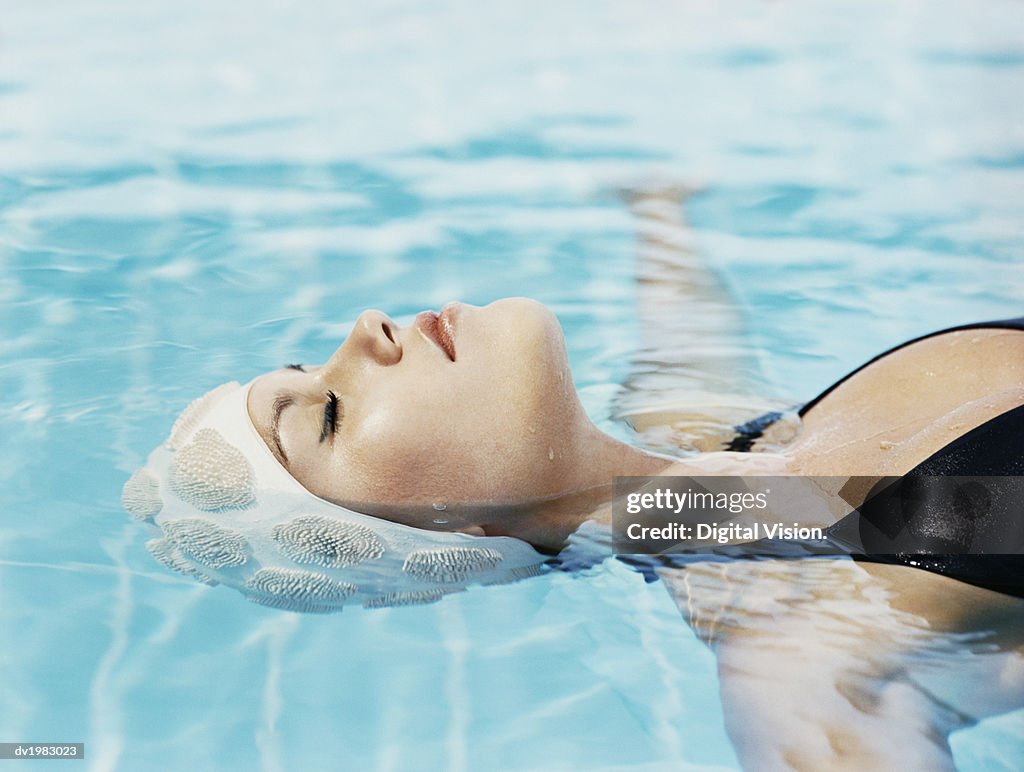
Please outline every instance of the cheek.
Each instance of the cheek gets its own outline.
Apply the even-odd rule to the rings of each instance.
[[[472,444],[461,439],[462,428],[435,412],[428,414],[422,412],[390,410],[369,416],[348,434],[342,465],[347,471],[351,488],[363,500],[384,502],[419,501],[443,496],[454,487],[463,488],[467,479],[475,474],[475,456],[469,452]]]
[[[520,418],[505,407],[498,411],[458,410],[450,417],[435,415],[431,422],[423,422],[410,416],[404,421],[394,412],[361,425],[345,450],[346,489],[350,500],[393,504],[408,503],[463,502],[513,498],[527,493],[538,460],[547,461],[548,439],[542,429],[531,431],[524,429]]]
[[[502,427],[506,432],[517,433],[542,434],[562,431],[573,416],[578,401],[564,359],[551,350],[538,347],[516,358],[516,366],[498,374],[491,382],[501,387],[484,388],[485,397],[490,403],[492,425]]]

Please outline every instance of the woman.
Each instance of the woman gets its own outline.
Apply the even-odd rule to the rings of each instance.
[[[126,485],[126,508],[161,525],[164,536],[149,545],[159,560],[206,581],[234,582],[255,601],[308,611],[333,610],[346,596],[365,594],[365,605],[430,601],[471,581],[505,581],[530,574],[543,558],[516,546],[525,543],[544,555],[557,554],[585,521],[608,522],[612,478],[624,475],[738,475],[897,476],[909,473],[1024,474],[1024,324],[1021,320],[955,329],[889,351],[803,407],[796,437],[792,420],[749,422],[737,435],[717,437],[708,428],[752,401],[723,391],[735,369],[723,339],[736,324],[720,286],[692,259],[674,193],[633,194],[631,204],[641,223],[640,307],[647,323],[690,318],[695,329],[718,336],[701,350],[686,352],[688,367],[663,388],[664,369],[634,376],[627,393],[672,393],[689,408],[682,413],[648,400],[642,411],[624,399],[619,412],[642,434],[669,426],[679,444],[706,451],[677,460],[614,440],[591,423],[572,385],[561,328],[551,311],[530,299],[508,299],[480,308],[454,302],[401,328],[381,312],[365,311],[342,346],[321,366],[292,365],[206,399],[176,424],[167,452]],[[936,563],[927,571],[897,563],[861,563],[824,558],[798,561],[742,561],[648,568],[665,581],[691,626],[718,655],[727,725],[743,763],[763,768],[882,765],[951,766],[947,734],[980,718],[1024,704],[1023,607],[1018,564],[1004,565],[993,576],[986,566]],[[984,692],[948,696],[942,684],[966,683],[961,676],[925,687],[918,671],[950,669],[932,640],[946,631],[984,633],[985,654],[970,663]],[[837,599],[847,608],[846,635],[829,636]],[[167,515],[183,503],[211,516]],[[1008,441],[986,468],[984,446]],[[899,743],[877,741],[881,729],[902,731]],[[401,575],[405,584],[374,583],[388,570]],[[269,565],[261,539],[285,557]],[[286,513],[260,532],[269,507]],[[341,514],[368,518],[337,524]],[[253,553],[262,567],[250,572]]]

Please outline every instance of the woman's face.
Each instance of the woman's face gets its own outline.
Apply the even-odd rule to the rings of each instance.
[[[351,334],[323,366],[273,371],[255,380],[249,395],[248,412],[265,442],[291,474],[313,494],[343,504],[419,505],[516,502],[564,493],[579,427],[589,424],[572,385],[561,328],[550,310],[535,301],[515,297],[480,307],[451,302],[440,313],[422,312],[409,327],[401,328],[379,311],[367,311],[359,317]]]

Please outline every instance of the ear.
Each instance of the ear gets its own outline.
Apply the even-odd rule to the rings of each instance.
[[[473,525],[471,526],[467,526],[459,529],[455,532],[463,533],[475,536],[485,536],[486,534],[484,530],[481,526],[477,525]]]

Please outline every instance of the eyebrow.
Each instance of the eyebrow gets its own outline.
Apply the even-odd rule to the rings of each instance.
[[[289,394],[280,394],[274,398],[273,407],[273,413],[270,426],[271,430],[272,438],[282,459],[287,463],[288,459],[287,455],[282,447],[279,428],[280,424],[281,415],[284,410],[295,403],[294,397]]]

